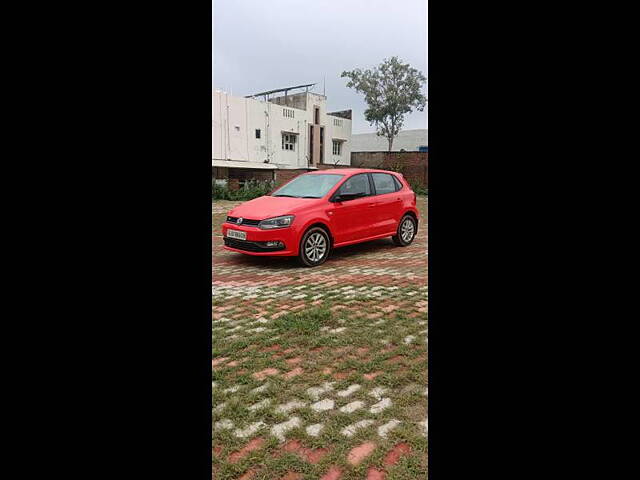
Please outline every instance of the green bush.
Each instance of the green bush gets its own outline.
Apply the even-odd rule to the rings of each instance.
[[[428,195],[428,189],[420,184],[411,182],[411,187],[414,192],[418,195]]]
[[[222,200],[245,201],[269,194],[275,187],[274,181],[262,181],[252,180],[245,182],[244,186],[236,190],[231,190],[226,186],[217,185],[213,179],[212,198],[216,200]]]

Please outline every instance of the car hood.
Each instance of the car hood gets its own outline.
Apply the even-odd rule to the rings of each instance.
[[[229,213],[230,216],[247,218],[248,219],[261,220],[283,215],[294,214],[298,211],[317,205],[322,199],[311,199],[284,197],[280,197],[262,196],[244,203],[232,209]]]

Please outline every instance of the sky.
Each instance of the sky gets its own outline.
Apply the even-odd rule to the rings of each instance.
[[[326,77],[327,111],[353,109],[352,133],[367,133],[376,131],[364,118],[365,103],[362,95],[346,87],[347,79],[339,77],[344,70],[371,68],[394,55],[419,70],[428,78],[427,63],[427,0],[317,0],[310,2],[295,0],[213,0],[213,87],[240,96],[300,84],[317,83],[312,91],[323,94],[323,81]],[[413,112],[405,117],[404,129],[427,128],[427,108],[422,112]]]

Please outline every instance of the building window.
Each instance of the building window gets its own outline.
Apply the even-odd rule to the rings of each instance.
[[[260,129],[256,129],[255,132],[255,137],[256,139],[260,139],[261,137],[261,131]]]
[[[343,123],[342,119],[333,118],[333,125],[335,126],[342,127]]]
[[[296,135],[283,133],[282,136],[282,149],[284,150],[288,150],[295,151]]]
[[[283,108],[283,116],[289,118],[294,118],[295,111],[290,109]]]
[[[337,140],[333,140],[333,155],[339,156],[341,155],[342,145],[343,142]]]

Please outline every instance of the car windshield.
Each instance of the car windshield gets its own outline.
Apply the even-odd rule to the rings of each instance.
[[[330,191],[332,187],[336,185],[343,175],[335,174],[311,174],[307,175],[302,175],[297,177],[279,189],[272,193],[272,196],[277,197],[312,198],[321,198]]]

